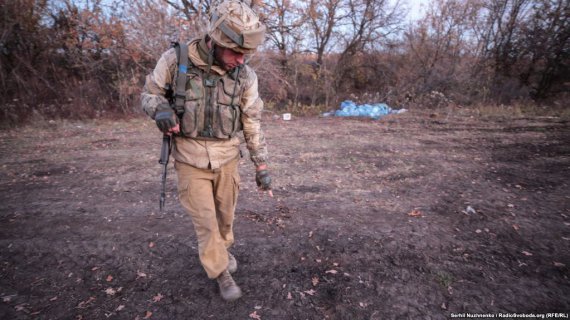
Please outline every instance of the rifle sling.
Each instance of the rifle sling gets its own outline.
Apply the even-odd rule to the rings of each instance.
[[[176,83],[175,102],[174,104],[176,113],[181,116],[184,111],[184,107],[186,95],[186,83],[188,64],[188,45],[184,43],[175,43],[174,45],[176,52],[178,63],[178,73]]]

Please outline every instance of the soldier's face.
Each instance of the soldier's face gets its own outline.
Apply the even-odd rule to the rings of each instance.
[[[243,64],[245,60],[245,56],[244,54],[224,47],[216,46],[214,53],[217,61],[221,66],[221,67],[227,71],[231,70],[236,67]]]

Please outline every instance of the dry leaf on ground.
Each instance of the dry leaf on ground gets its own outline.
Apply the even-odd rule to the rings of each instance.
[[[319,282],[319,278],[315,276],[315,277],[312,278],[312,282],[313,286],[316,286]]]
[[[16,311],[20,312],[21,311],[25,311],[26,309],[26,305],[28,304],[24,303],[23,304],[17,305],[15,307]]]
[[[253,311],[250,315],[249,313],[249,317],[253,319],[261,320],[260,314],[259,316],[257,313],[257,311]]]
[[[408,213],[409,216],[414,217],[422,217],[422,212],[416,209],[415,209]]]
[[[107,295],[111,295],[111,296],[115,295],[117,291],[115,289],[111,288],[107,288],[105,291],[105,292]]]
[[[152,302],[157,302],[161,301],[161,300],[164,296],[160,293],[159,293],[155,296],[154,296],[152,300],[154,301]]]
[[[77,308],[85,308],[86,306],[87,305],[94,301],[97,298],[93,297],[89,297],[88,300],[83,301],[78,304]]]
[[[315,295],[316,291],[312,289],[309,290],[307,290],[303,292],[311,296]]]

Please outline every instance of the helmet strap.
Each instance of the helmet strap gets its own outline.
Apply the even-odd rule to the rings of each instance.
[[[206,88],[210,88],[215,87],[217,79],[210,74],[212,65],[213,65],[214,59],[214,45],[212,45],[208,52],[207,65],[206,73],[204,75],[203,80],[203,84]]]
[[[206,73],[208,76],[209,74],[214,61],[214,53],[215,47],[216,45],[212,42],[211,48],[209,49],[208,53],[207,64],[208,62]]]

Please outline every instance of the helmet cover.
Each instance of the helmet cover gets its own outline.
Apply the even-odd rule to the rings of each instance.
[[[213,41],[220,46],[231,49],[235,51],[247,54],[255,52],[258,46],[263,43],[265,36],[265,27],[260,21],[256,13],[247,5],[241,1],[233,0],[227,0],[214,7],[211,13],[209,29],[208,34]]]

